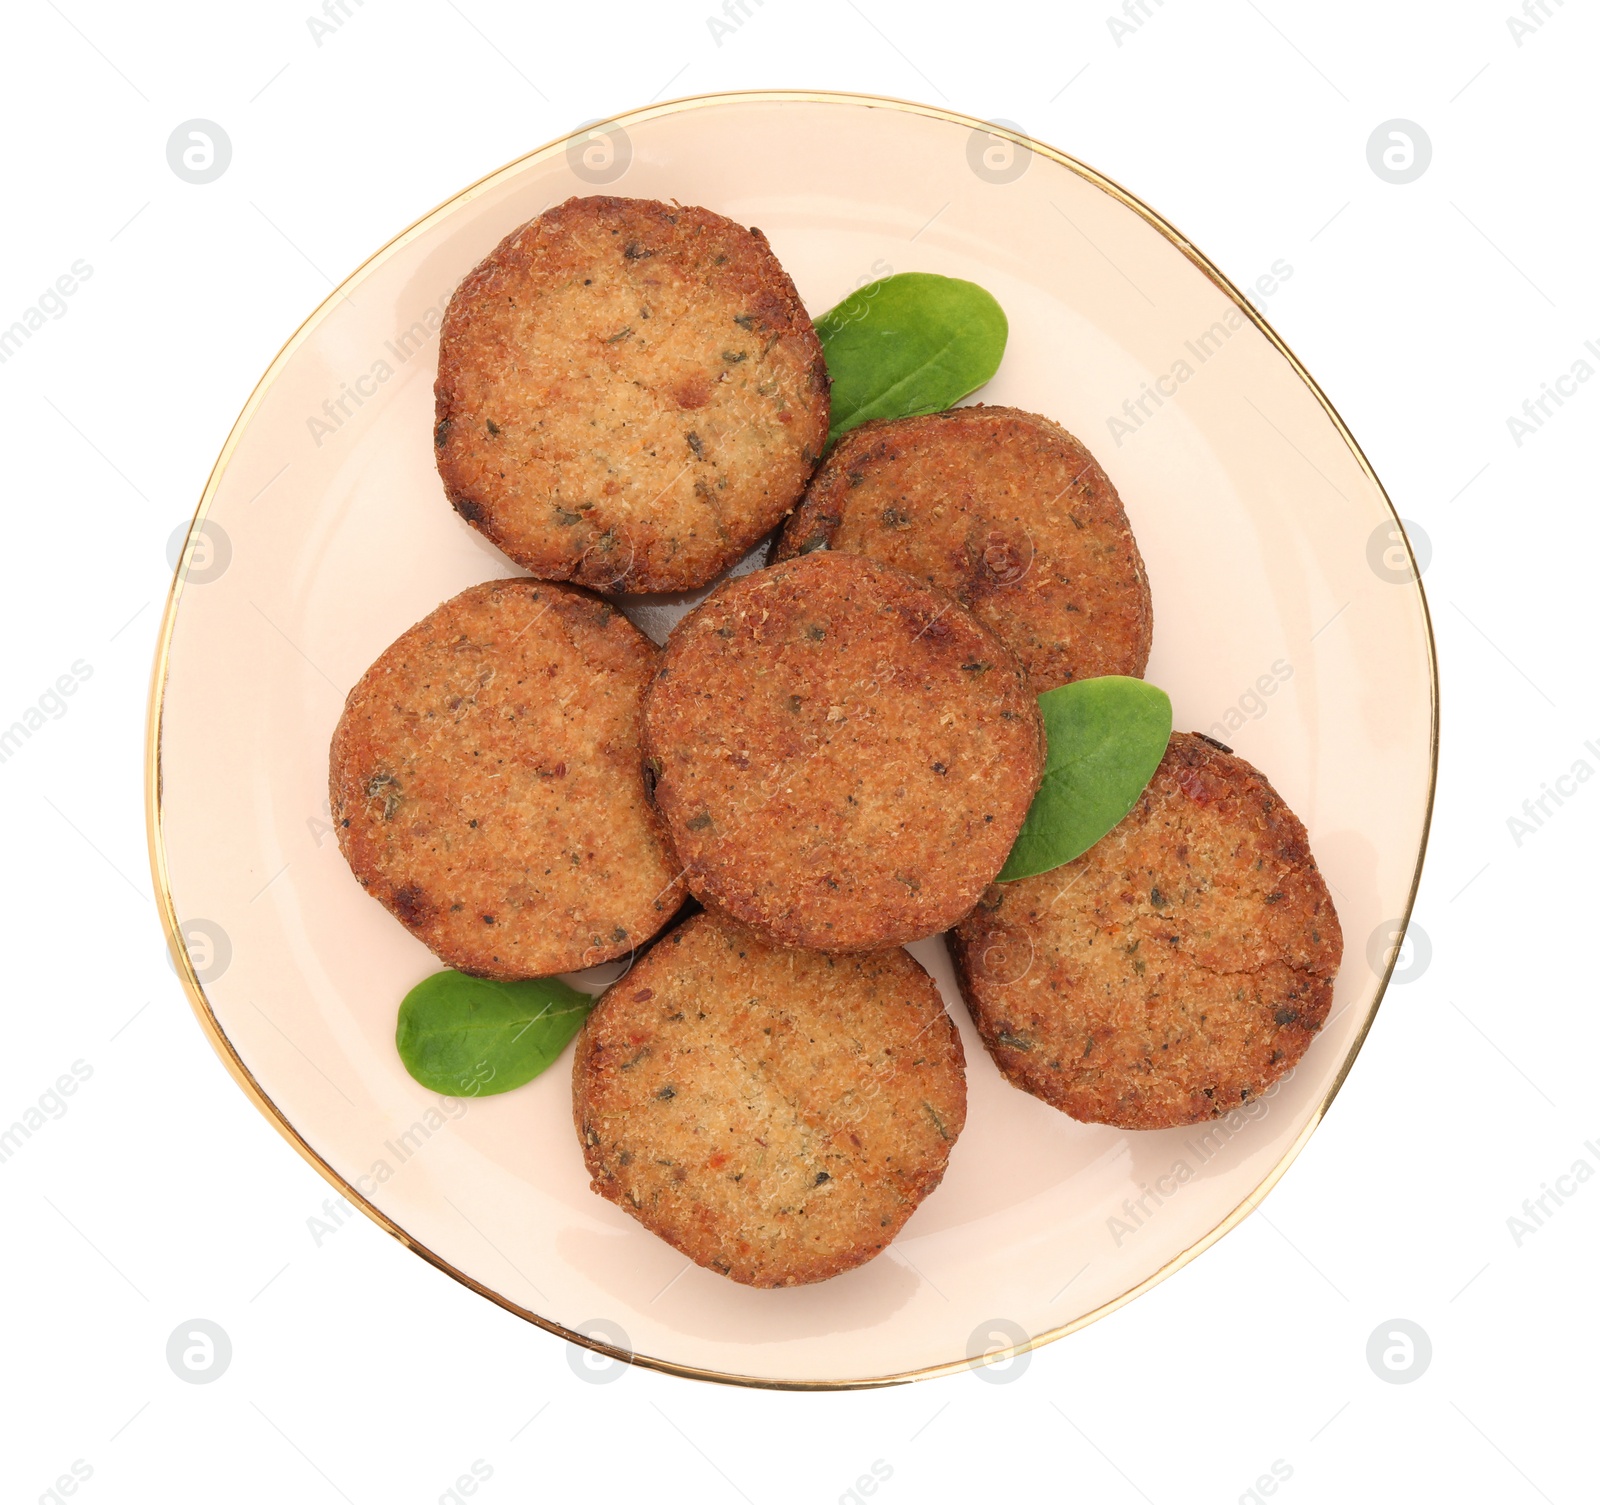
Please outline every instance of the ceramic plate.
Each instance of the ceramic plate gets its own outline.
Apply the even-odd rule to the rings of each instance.
[[[531,153],[463,192],[398,237],[351,277],[293,336],[249,400],[206,487],[169,605],[153,689],[149,773],[152,864],[174,950],[201,1022],[246,1092],[344,1195],[434,1264],[541,1326],[675,1373],[801,1387],[870,1384],[940,1372],[1071,1331],[1153,1284],[1249,1213],[1306,1141],[1351,1064],[1379,1001],[1420,869],[1435,769],[1435,682],[1426,607],[1397,518],[1355,443],[1306,373],[1229,282],[1161,218],[1088,168],[1008,130],[928,107],[857,96],[752,92],[647,107]],[[980,396],[1050,415],[1091,446],[1119,489],[1148,566],[1156,617],[1149,677],[1171,692],[1177,727],[1210,732],[1262,768],[1305,822],[1343,923],[1347,949],[1330,1020],[1293,1076],[1241,1114],[1201,1128],[1135,1133],[1077,1123],[1003,1082],[970,1026],[940,937],[911,948],[938,980],[965,1040],[971,1103],[947,1176],[884,1255],[848,1275],[798,1290],[749,1290],[697,1267],[590,1191],[572,1126],[567,1062],[517,1092],[481,1100],[434,1098],[406,1075],[393,1047],[398,1000],[438,963],[351,879],[329,823],[326,750],[347,690],[400,631],[468,584],[518,572],[446,505],[430,446],[437,328],[453,287],[507,232],[555,202],[596,191],[701,204],[763,230],[814,315],[876,276],[916,269],[975,279],[999,297],[1012,331],[1001,371]],[[664,606],[639,618],[658,637],[673,613]]]

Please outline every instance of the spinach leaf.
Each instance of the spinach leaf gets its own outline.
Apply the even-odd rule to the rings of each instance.
[[[487,1096],[507,1091],[525,1084],[555,1062],[582,1024],[596,1000],[551,977],[502,983],[445,969],[424,979],[401,1001],[396,1032],[396,1046],[409,1075],[430,1090],[448,1096]]]
[[[1044,779],[997,881],[1008,882],[1045,873],[1078,857],[1121,822],[1145,789],[1163,756],[1172,733],[1172,708],[1166,693],[1142,680],[1123,676],[1106,676],[1069,683],[1038,696],[1048,738]]]
[[[871,419],[902,417],[945,410],[990,379],[1000,364],[1008,334],[1007,318],[993,296],[973,282],[927,273],[902,273],[878,280],[856,290],[815,323],[832,381],[830,445],[846,432]]]

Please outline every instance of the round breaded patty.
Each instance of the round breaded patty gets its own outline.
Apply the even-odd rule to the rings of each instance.
[[[867,423],[845,435],[816,474],[779,540],[775,557],[782,560],[814,548],[868,554],[952,594],[1020,657],[1037,694],[1077,679],[1106,675],[1143,676],[1151,648],[1152,609],[1143,563],[1115,487],[1087,449],[1061,426],[1039,415],[1011,408],[976,405],[924,416]]]
[[[660,941],[634,969],[605,994],[580,1034],[573,1069],[574,1119],[594,1189],[699,1264],[754,1287],[792,1286],[822,1280],[864,1263],[883,1250],[941,1178],[965,1119],[965,1074],[961,1040],[928,973],[900,948],[844,958],[772,946],[745,928],[708,913],[693,917]]]
[[[332,740],[329,796],[341,848],[358,880],[449,966],[486,977],[510,979],[572,971],[620,955],[656,934],[684,898],[659,820],[644,793],[638,736],[640,700],[658,659],[655,646],[610,604],[572,587],[522,578],[478,584],[443,604],[387,648],[352,690]]]
[[[1149,787],[1123,822],[1079,859],[1049,873],[993,887],[951,938],[959,980],[979,1032],[1003,1074],[1014,1084],[1083,1121],[1143,1129],[1191,1124],[1234,1111],[1295,1066],[1326,1019],[1342,950],[1341,928],[1301,823],[1254,767],[1196,734],[1175,733]]]
[[[726,583],[676,626],[644,703],[646,769],[690,888],[698,898],[783,942],[837,952],[874,949],[937,933],[965,915],[1004,863],[1042,775],[1043,731],[1037,705],[1011,652],[950,598],[877,561],[821,551]]]
[[[776,525],[800,495],[825,442],[829,424],[828,379],[819,341],[795,289],[760,233],[701,208],[609,197],[570,199],[513,232],[463,281],[449,303],[440,336],[435,442],[439,472],[456,511],[537,576],[623,592],[681,591],[708,583]]]

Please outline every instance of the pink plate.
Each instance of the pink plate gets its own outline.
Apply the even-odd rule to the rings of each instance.
[[[860,96],[753,92],[654,105],[532,153],[458,195],[384,248],[310,316],[265,374],[220,455],[170,602],[154,684],[150,752],[151,847],[157,885],[196,1011],[236,1077],[280,1129],[344,1194],[426,1257],[506,1306],[576,1340],[627,1346],[641,1363],[691,1375],[806,1388],[879,1383],[963,1367],[984,1350],[1058,1337],[1136,1294],[1201,1250],[1256,1205],[1314,1129],[1370,1026],[1419,875],[1435,772],[1436,686],[1426,608],[1396,516],[1357,447],[1305,372],[1225,279],[1153,212],[1065,155],[947,111]],[[351,879],[329,825],[326,749],[347,689],[403,628],[470,583],[517,571],[448,508],[432,461],[431,428],[436,329],[454,285],[503,235],[550,204],[595,191],[705,205],[764,231],[814,314],[889,271],[925,270],[974,279],[998,296],[1012,330],[1002,370],[981,397],[1051,415],[1091,446],[1119,488],[1148,566],[1157,623],[1149,677],[1172,693],[1178,727],[1211,732],[1262,768],[1305,821],[1347,936],[1332,1018],[1294,1075],[1245,1112],[1202,1129],[1136,1133],[1079,1124],[1003,1083],[972,1030],[938,937],[911,948],[939,981],[966,1040],[971,1107],[946,1179],[880,1259],[823,1285],[774,1292],[743,1288],[695,1266],[590,1191],[572,1126],[566,1062],[521,1090],[488,1099],[436,1099],[405,1074],[392,1043],[399,998],[438,964]],[[681,606],[634,609],[657,637]]]

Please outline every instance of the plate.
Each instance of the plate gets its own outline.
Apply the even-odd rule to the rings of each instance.
[[[1400,521],[1351,436],[1304,369],[1229,281],[1163,219],[1091,169],[1010,129],[922,105],[854,95],[761,91],[687,99],[629,113],[538,149],[462,192],[397,237],[349,278],[295,333],[253,392],[206,485],[167,607],[153,684],[147,761],[151,858],[169,943],[200,1021],[244,1091],[342,1194],[427,1260],[509,1309],[566,1338],[678,1374],[797,1389],[871,1385],[946,1372],[1066,1334],[1147,1289],[1248,1215],[1303,1146],[1350,1067],[1382,994],[1419,877],[1436,767],[1436,681],[1426,605]],[[1329,1022],[1291,1077],[1234,1117],[1198,1128],[1136,1133],[1079,1124],[1003,1082],[970,1026],[940,937],[910,948],[938,979],[967,1047],[970,1115],[945,1179],[883,1256],[841,1278],[796,1290],[752,1291],[692,1265],[590,1190],[571,1122],[566,1061],[521,1091],[486,1099],[436,1099],[408,1077],[392,1045],[398,1000],[438,963],[354,883],[338,850],[327,807],[327,745],[348,688],[399,632],[466,585],[518,571],[446,505],[430,447],[437,330],[453,287],[505,234],[551,204],[589,192],[700,203],[765,232],[814,315],[874,278],[916,269],[975,279],[998,296],[1012,329],[1004,364],[981,398],[1049,414],[1091,446],[1119,489],[1148,566],[1156,614],[1149,677],[1171,692],[1177,726],[1213,734],[1262,768],[1306,824],[1345,929],[1346,951]],[[639,617],[658,636],[675,609],[657,601]]]

